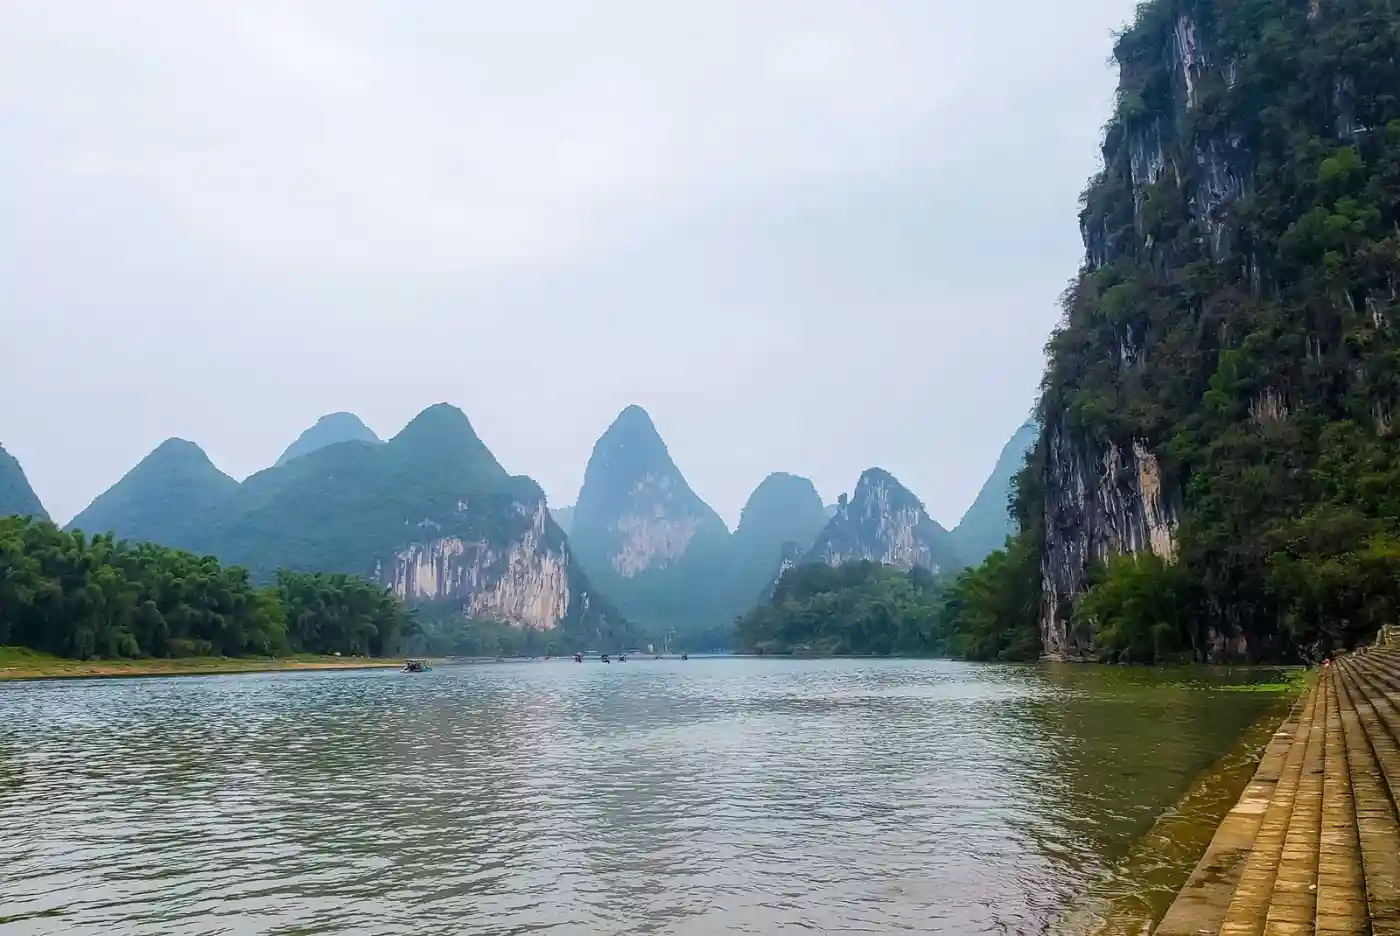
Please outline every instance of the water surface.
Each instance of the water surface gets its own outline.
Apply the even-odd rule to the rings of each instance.
[[[0,684],[0,931],[10,934],[412,933],[416,934],[1015,933],[1040,933],[1115,867],[1196,775],[1228,750],[1243,728],[1279,703],[1274,693],[1227,691],[1230,685],[1278,678],[1268,670],[1154,670],[1083,666],[997,666],[921,661],[704,659],[632,660],[625,664],[546,662],[438,668],[424,675],[369,671]]]

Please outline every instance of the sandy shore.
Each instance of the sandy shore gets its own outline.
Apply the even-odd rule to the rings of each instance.
[[[0,649],[0,681],[75,678],[106,678],[209,675],[299,670],[398,668],[403,666],[403,660],[356,657],[234,658],[207,657],[174,659],[98,660],[83,661],[30,653],[11,653]]]

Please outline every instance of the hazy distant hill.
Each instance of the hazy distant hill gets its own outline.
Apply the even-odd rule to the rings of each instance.
[[[81,530],[89,534],[114,533],[117,537],[137,541],[151,541],[173,546],[185,546],[191,541],[193,524],[238,491],[238,482],[218,470],[199,446],[183,439],[171,438],[162,443],[118,481],[69,522],[65,528]]]
[[[0,445],[0,516],[19,515],[48,519],[48,515],[34,491],[18,461]]]
[[[327,446],[346,441],[379,442],[379,437],[355,415],[345,412],[337,412],[320,417],[316,423],[304,431],[278,458],[276,465],[280,466],[295,458],[303,456]]]
[[[863,472],[849,501],[839,502],[836,514],[828,521],[805,558],[805,562],[821,562],[830,565],[866,560],[904,570],[919,567],[934,572],[956,568],[959,564],[950,534],[927,514],[922,502],[884,469],[872,468]]]
[[[1035,443],[1039,431],[1033,421],[1028,421],[1020,427],[1003,448],[992,472],[981,488],[975,500],[951,532],[953,545],[961,561],[970,565],[979,564],[990,552],[1003,547],[1006,537],[1017,532],[1009,511],[1013,478],[1022,467],[1027,453]]]
[[[751,494],[742,512],[739,524],[731,540],[731,573],[736,588],[752,603],[759,601],[780,572],[785,559],[790,558],[795,546],[799,554],[809,549],[827,522],[827,513],[810,479],[787,473],[776,472],[767,476]]]
[[[726,628],[744,604],[730,575],[730,533],[720,517],[691,489],[644,409],[629,405],[607,429],[594,447],[574,511],[570,541],[593,582],[616,602],[623,613],[655,629],[677,629],[679,639],[717,627]]]
[[[278,569],[343,572],[377,579],[406,601],[427,607],[434,619],[448,614],[562,635],[558,651],[589,645],[617,649],[636,637],[603,595],[595,593],[546,509],[543,492],[530,478],[508,474],[477,435],[463,412],[445,403],[427,408],[390,441],[342,441],[319,447],[249,477],[240,485],[218,472],[194,444],[171,439],[74,520],[73,526],[92,531],[115,529],[120,536],[150,540],[215,556],[225,563],[243,565],[265,581]]]
[[[550,512],[556,523],[564,532],[567,535],[571,533],[574,516],[574,507],[571,505],[557,508],[550,508]]]

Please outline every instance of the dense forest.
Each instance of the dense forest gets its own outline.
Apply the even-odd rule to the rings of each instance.
[[[1308,657],[1365,639],[1400,610],[1400,443],[1394,427],[1400,379],[1400,16],[1388,0],[1152,0],[1116,42],[1121,78],[1116,111],[1105,132],[1104,167],[1083,196],[1084,266],[1064,296],[1064,318],[1050,340],[1038,416],[1042,431],[1014,497],[1021,533],[1009,549],[965,577],[962,614],[983,620],[977,629],[1018,643],[1031,633],[1069,632],[1065,642],[1105,659],[1144,660],[1232,655],[1256,658]],[[1149,513],[1142,477],[1153,481],[1154,510],[1170,519],[1171,542],[1146,545],[1113,538]],[[1055,579],[1045,604],[1021,600],[1040,589],[1043,575]],[[1093,529],[1099,504],[1127,504]]]
[[[740,617],[735,626],[735,641],[741,651],[768,653],[918,655],[942,652],[938,631],[939,596],[935,576],[920,566],[906,572],[866,560],[833,566],[822,563],[800,565],[784,571],[769,599]]]
[[[396,653],[417,628],[413,615],[376,584],[341,574],[277,572],[274,583],[257,588],[244,568],[223,566],[215,559],[147,543],[133,545],[105,536],[62,531],[51,523],[16,516],[0,518],[0,645],[15,645],[70,658],[281,655],[297,652],[380,656]]]
[[[1025,544],[1011,539],[1006,550],[996,551],[980,566],[951,575],[936,575],[921,567],[904,571],[869,561],[853,562],[835,566],[818,563],[796,566],[784,572],[768,600],[737,619],[733,641],[743,652],[874,655],[947,656],[978,660],[1020,661],[1037,659],[1041,648],[1035,631],[1017,623],[1032,619],[1040,591],[1022,586],[1013,573]]]

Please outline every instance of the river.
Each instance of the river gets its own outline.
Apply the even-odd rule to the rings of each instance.
[[[439,667],[424,675],[361,671],[0,684],[0,933],[33,934],[404,934],[1041,933],[1115,867],[1201,771],[1234,745],[1243,729],[1280,705],[1279,692],[1231,690],[1239,683],[1277,680],[1276,671],[988,665],[932,661],[709,659],[635,660],[622,664],[543,662]]]

